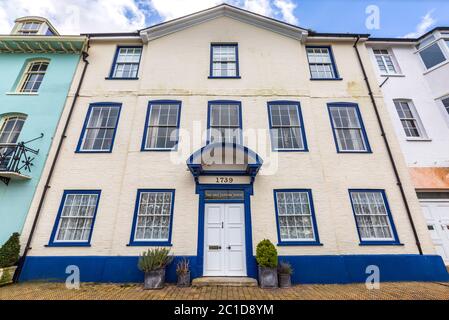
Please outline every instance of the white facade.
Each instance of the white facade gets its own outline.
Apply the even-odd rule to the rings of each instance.
[[[427,268],[439,268],[434,256],[435,252],[397,141],[380,90],[376,89],[374,93],[404,188],[406,197],[424,255],[420,257],[410,221],[400,193],[354,48],[355,36],[340,37],[308,36],[306,30],[289,26],[223,5],[200,15],[186,18],[142,31],[143,43],[140,36],[94,36],[90,38],[89,65],[67,133],[35,231],[23,279],[35,279],[51,275],[58,278],[65,263],[80,263],[85,281],[133,281],[141,278],[135,266],[138,254],[157,244],[136,244],[134,227],[137,189],[174,191],[171,233],[169,244],[175,257],[188,256],[192,261],[193,275],[256,275],[254,256],[258,241],[269,238],[277,247],[278,253],[298,268],[294,282],[335,282],[362,281],[367,264],[396,261],[407,269],[385,271],[386,278],[410,278]],[[241,126],[244,132],[244,145],[255,151],[264,160],[258,176],[233,175],[237,166],[218,166],[219,174],[199,177],[197,183],[185,163],[190,155],[205,145],[207,138],[204,132],[208,123],[208,105],[217,100],[236,101],[241,104]],[[83,246],[52,242],[57,228],[63,193],[72,190],[101,190],[91,239]],[[351,190],[384,190],[395,235],[394,241],[366,241],[359,236],[349,192]],[[310,243],[299,241],[288,243],[280,238],[274,192],[293,189],[309,195],[309,208],[313,204],[315,221],[314,238]],[[149,101],[180,103],[180,140],[177,149],[170,152],[142,151],[142,139],[147,121]],[[307,147],[299,152],[273,152],[270,137],[270,123],[267,102],[291,101],[300,105]],[[89,106],[96,103],[122,104],[112,151],[104,153],[79,153],[79,143]],[[366,135],[367,152],[348,153],[338,152],[328,109],[328,103],[344,103],[358,106]],[[238,44],[239,77],[228,79],[210,78],[211,44]],[[117,47],[143,46],[137,80],[112,80]],[[306,46],[329,48],[333,54],[335,79],[316,81],[311,80]],[[201,189],[210,190],[220,189],[245,190],[245,199],[242,205],[230,206],[221,203],[214,207],[201,200]],[[370,79],[374,84],[375,75],[369,60],[369,54],[363,38],[357,46]],[[42,182],[29,215],[27,229],[31,227],[44,187]],[[209,246],[234,249],[236,253],[222,252],[215,256],[207,255]],[[34,261],[48,261],[53,266],[46,270],[35,265]],[[411,262],[418,258],[429,259],[423,264]],[[248,131],[257,132],[258,144],[251,139],[255,136]],[[95,267],[105,270],[100,276]],[[221,239],[220,223],[225,233]],[[210,236],[220,240],[208,242]],[[301,267],[301,262],[314,268]]]

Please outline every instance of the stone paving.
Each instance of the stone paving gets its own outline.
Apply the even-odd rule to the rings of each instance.
[[[172,285],[167,285],[163,290],[151,291],[143,290],[142,285],[134,284],[82,284],[79,290],[67,290],[64,284],[56,283],[26,283],[0,287],[0,300],[427,300],[432,299],[449,300],[449,283],[425,283],[411,282],[409,283],[382,283],[379,290],[367,290],[364,284],[336,285],[300,285],[287,289],[261,289],[257,287],[222,287],[178,288]]]

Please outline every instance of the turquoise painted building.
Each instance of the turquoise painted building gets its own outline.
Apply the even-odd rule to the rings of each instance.
[[[26,17],[17,19],[11,35],[0,35],[0,68],[1,72],[0,85],[0,246],[15,232],[21,233],[50,149],[57,125],[63,111],[77,67],[87,43],[86,36],[61,36],[47,19],[36,17]]]

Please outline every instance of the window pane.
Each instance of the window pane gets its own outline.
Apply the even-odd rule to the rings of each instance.
[[[39,89],[45,75],[48,66],[48,62],[34,62],[29,65],[27,70],[24,76],[24,80],[20,92],[38,92]]]
[[[301,124],[299,116],[299,106],[294,104],[290,105],[276,105],[274,104],[269,106],[269,115],[271,118],[271,126],[272,124],[271,133],[273,146],[276,150],[289,149],[294,149],[299,150],[304,149],[304,139],[301,128]]]
[[[409,102],[405,101],[395,101],[395,106],[402,125],[405,133],[407,137],[421,137],[421,131],[418,125],[417,120],[409,104]]]
[[[94,214],[98,201],[98,194],[67,194],[65,198],[57,233],[55,241],[66,241],[87,242],[91,233]]]
[[[276,192],[276,199],[280,237],[282,241],[313,241],[316,239],[312,221],[312,212],[311,210],[309,196],[307,192]]]
[[[233,77],[237,76],[237,45],[212,45],[212,76],[221,77]]]
[[[328,48],[307,48],[307,52],[311,76],[314,79],[330,79],[335,78],[335,74],[330,52]]]
[[[131,47],[133,48],[120,48],[116,58],[116,64],[115,62],[113,77],[118,78],[136,78],[140,61],[142,50],[142,48]]]
[[[178,133],[179,105],[175,104],[155,104],[149,106],[150,112],[148,123],[147,133],[145,145],[145,149],[172,149],[178,144]]]
[[[120,108],[119,106],[96,106],[91,108],[91,110],[87,125],[84,134],[82,148],[83,151],[110,151],[112,147],[112,142],[118,121],[118,116]]]
[[[343,106],[339,107],[330,107],[330,114],[339,151],[368,151],[367,142],[364,136],[361,121],[355,107],[348,106],[348,107]]]
[[[394,240],[391,224],[384,199],[381,192],[351,192],[351,198],[356,218],[357,227],[362,241],[365,240]]]
[[[429,47],[421,51],[420,54],[425,65],[426,65],[427,69],[429,69],[441,63],[446,60],[437,42]]]
[[[240,106],[237,104],[215,104],[210,106],[210,110],[209,119],[210,126],[209,133],[211,142],[241,143],[241,134],[240,125],[241,121],[240,116]]]
[[[442,102],[445,108],[449,115],[449,97],[444,99],[443,98]]]
[[[169,235],[172,200],[172,192],[142,192],[140,196],[135,234],[135,240],[143,241],[168,241]]]

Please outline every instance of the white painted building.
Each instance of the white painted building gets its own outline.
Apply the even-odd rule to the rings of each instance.
[[[372,98],[364,78],[364,71],[373,86],[376,80],[366,45],[367,35],[315,33],[227,5],[219,6],[133,33],[90,35],[89,66],[80,63],[78,77],[86,70],[79,92],[75,81],[58,133],[63,137],[60,151],[55,147],[50,155],[55,164],[54,169],[49,165],[34,200],[25,229],[32,235],[21,277],[22,281],[49,278],[64,279],[67,265],[79,265],[83,281],[133,282],[143,280],[136,266],[139,253],[155,246],[169,246],[176,258],[189,257],[193,276],[258,276],[254,256],[257,243],[267,237],[276,245],[281,260],[289,261],[295,270],[293,281],[297,283],[339,283],[365,281],[367,265],[379,265],[382,280],[448,280],[441,257],[436,255],[379,88],[373,87]],[[168,279],[173,282],[175,265],[168,267]]]
[[[437,251],[443,258],[446,264],[449,264],[449,28],[439,27],[429,32],[418,39],[370,39],[367,43],[373,64],[377,72],[377,81],[381,87],[389,113],[408,166],[425,215],[430,233]]]

